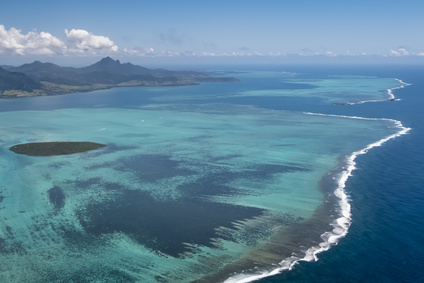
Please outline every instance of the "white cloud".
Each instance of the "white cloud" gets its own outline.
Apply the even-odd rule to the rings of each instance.
[[[227,56],[241,56],[239,57],[245,56],[249,57],[254,56],[263,56],[263,54],[257,51],[246,48],[242,49],[239,49],[236,51],[229,53],[225,53],[222,55]]]
[[[390,50],[390,55],[395,56],[400,56],[400,53],[394,50]]]
[[[185,56],[195,56],[196,54],[196,53],[190,50],[186,50],[184,53]]]
[[[275,57],[284,56],[288,55],[286,53],[278,52],[270,52],[269,51],[268,56]]]
[[[42,32],[38,33],[34,31],[29,32],[26,34],[22,34],[22,31],[12,27],[7,31],[4,26],[0,24],[0,53],[12,54],[25,55],[31,54],[42,55],[46,55],[61,54],[66,50],[66,46],[61,40],[46,32]]]
[[[70,31],[64,30],[68,40],[66,43],[51,34],[47,32],[41,32],[31,31],[26,34],[22,33],[22,31],[13,27],[8,30],[2,25],[0,25],[0,54],[25,55],[54,55],[70,53],[91,54],[91,55],[114,52],[118,51],[118,47],[108,37],[95,35],[85,30],[77,29],[73,29]]]
[[[130,55],[139,56],[151,56],[155,55],[155,50],[152,48],[138,48],[130,49],[124,48],[123,51],[124,52]]]
[[[212,52],[204,52],[203,51],[202,56],[217,56],[216,53]]]
[[[183,55],[178,51],[172,50],[164,50],[166,51],[162,51],[160,55],[162,56],[166,56],[171,57],[179,56]]]
[[[405,48],[400,48],[397,50],[390,50],[390,55],[393,56],[406,56],[410,54]]]
[[[115,45],[114,42],[107,37],[103,36],[95,35],[85,30],[77,29],[73,29],[69,32],[65,28],[65,33],[68,39],[68,52],[88,54],[95,54],[113,52],[118,52],[118,46]]]

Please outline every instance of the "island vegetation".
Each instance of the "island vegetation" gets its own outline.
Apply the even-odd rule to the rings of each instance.
[[[36,142],[34,143],[28,143],[15,145],[9,148],[10,150],[18,154],[33,156],[43,156],[62,155],[66,155],[94,150],[103,147],[107,145],[91,142]]]
[[[201,82],[226,82],[239,81],[235,78],[231,77],[214,77],[204,72],[186,71],[174,71],[162,69],[151,69],[129,63],[122,63],[118,60],[113,60],[110,56],[102,59],[98,62],[89,66],[80,68],[67,67],[63,67],[50,63],[44,63],[37,61],[17,67],[7,66],[0,67],[0,98],[12,98],[30,96],[38,96],[66,94],[76,92],[84,92],[115,87],[152,86],[171,86],[190,85],[197,84]]]

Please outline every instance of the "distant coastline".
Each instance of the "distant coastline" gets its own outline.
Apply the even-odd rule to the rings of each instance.
[[[0,98],[15,98],[33,96],[39,96],[60,95],[78,92],[86,92],[117,87],[160,86],[177,86],[194,85],[204,82],[235,82],[240,80],[233,77],[215,77],[203,72],[187,71],[173,71],[162,69],[150,69],[129,63],[122,63],[118,60],[113,60],[110,56],[102,59],[98,62],[89,66],[80,68],[63,67],[50,63],[44,63],[37,61],[17,67],[7,66],[0,67]]]

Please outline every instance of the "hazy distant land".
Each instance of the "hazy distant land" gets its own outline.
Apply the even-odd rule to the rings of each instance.
[[[12,98],[30,96],[56,95],[77,92],[84,92],[115,87],[150,86],[171,86],[192,85],[201,82],[208,82],[239,81],[235,78],[229,77],[214,77],[202,72],[188,71],[173,71],[162,69],[150,69],[129,63],[122,64],[117,60],[107,57],[94,64],[86,67],[79,68],[63,67],[50,63],[44,63],[37,61],[17,67],[7,66],[0,67],[0,98]]]

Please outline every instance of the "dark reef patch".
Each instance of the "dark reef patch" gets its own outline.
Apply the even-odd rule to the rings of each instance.
[[[123,190],[121,195],[112,200],[101,203],[92,203],[79,212],[79,219],[85,231],[93,235],[99,235],[120,232],[127,234],[140,243],[151,249],[177,258],[182,253],[191,250],[183,243],[189,243],[212,247],[211,238],[217,237],[215,228],[222,226],[227,227],[232,227],[234,221],[252,218],[263,214],[263,209],[218,203],[199,200],[171,201],[162,202],[156,200],[146,192],[134,190]]]
[[[238,195],[242,194],[241,191],[233,187],[224,184],[219,182],[219,178],[220,174],[212,174],[198,179],[194,182],[186,183],[178,185],[177,189],[184,195],[188,198],[192,198],[210,196]]]
[[[250,176],[250,178],[268,178],[272,176],[274,174],[291,173],[300,171],[301,172],[305,172],[310,171],[310,169],[298,166],[290,165],[268,164],[260,164],[254,167],[253,167],[251,172],[247,172],[245,178]]]
[[[179,167],[180,162],[175,160],[170,159],[170,156],[165,155],[145,154],[141,154],[121,159],[119,163],[114,168],[121,171],[133,171],[141,180],[149,182],[153,182],[161,179],[174,177],[177,176],[187,176],[195,174],[195,172],[190,170]]]
[[[231,159],[243,157],[243,155],[241,154],[228,154],[230,155],[221,156],[210,158],[210,161],[213,162],[221,162],[231,160]]]
[[[53,187],[47,191],[48,193],[49,198],[50,202],[54,205],[55,209],[61,210],[60,209],[64,207],[66,197],[62,189],[56,186]]]
[[[0,241],[0,254],[15,254],[22,255],[26,253],[26,251],[22,242],[16,239],[15,238],[15,234],[11,226],[5,226],[4,232],[1,236]]]
[[[100,148],[107,145],[97,143],[89,142],[41,142],[39,143],[32,143],[20,144],[10,147],[10,150],[18,154],[22,154],[32,156],[43,156],[62,155],[66,155],[83,152]]]
[[[297,166],[290,165],[268,164],[260,164],[255,166],[246,168],[242,171],[223,171],[209,174],[199,178],[193,182],[181,184],[177,188],[180,192],[188,198],[192,198],[208,196],[239,195],[246,193],[240,189],[227,185],[236,180],[250,180],[254,179],[261,180],[265,180],[275,177],[273,175],[301,171],[309,171],[309,169]]]
[[[76,282],[81,283],[104,282],[120,282],[131,283],[140,282],[135,276],[124,271],[119,269],[118,267],[112,266],[105,267],[99,264],[97,265],[86,265],[82,266],[76,270],[75,269],[67,272],[58,272],[58,270],[54,268],[48,270],[44,270],[44,276],[45,280],[42,282]]]

